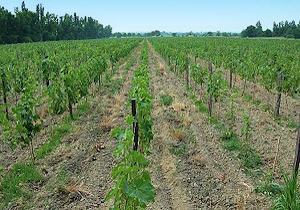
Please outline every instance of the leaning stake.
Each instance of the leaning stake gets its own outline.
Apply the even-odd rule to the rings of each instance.
[[[298,129],[297,139],[296,148],[295,156],[294,167],[294,174],[297,175],[298,173],[299,166],[300,160],[300,112],[299,114]]]

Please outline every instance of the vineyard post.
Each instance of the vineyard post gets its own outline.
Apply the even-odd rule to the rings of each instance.
[[[33,163],[34,163],[36,158],[34,152],[33,146],[32,137],[30,137],[30,142],[31,154]]]
[[[233,73],[231,69],[230,70],[230,89],[232,89],[232,85],[233,75],[232,76]]]
[[[1,75],[2,83],[3,99],[5,105],[5,109],[6,115],[7,120],[9,120],[8,108],[7,101],[7,90],[6,92],[7,88],[6,81],[5,73],[4,72],[0,72],[2,73]]]
[[[73,114],[72,105],[70,99],[68,101],[68,106],[69,110],[70,118],[73,119]]]
[[[190,66],[188,58],[186,60],[187,63],[186,68],[186,83],[188,90],[190,87]]]
[[[297,140],[296,145],[295,159],[294,162],[294,174],[297,175],[298,175],[299,166],[300,160],[300,114],[299,112],[298,128]]]
[[[211,92],[209,93],[208,106],[209,115],[211,118],[212,114],[212,109],[213,97]],[[212,77],[213,71],[212,63],[210,61],[208,65],[208,66],[210,77]]]
[[[133,123],[133,127],[134,139],[133,150],[137,151],[138,147],[138,129],[139,131],[138,126],[137,118],[136,103],[136,99],[132,99],[131,102],[132,111],[132,115],[134,120]]]
[[[278,117],[280,113],[281,98],[282,96],[282,83],[283,77],[282,72],[279,72],[277,76],[277,88],[278,92],[276,101],[274,113],[275,117]]]

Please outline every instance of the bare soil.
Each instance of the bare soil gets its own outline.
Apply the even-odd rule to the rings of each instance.
[[[152,79],[151,84],[154,97],[154,111],[153,116],[155,128],[154,132],[155,136],[153,143],[152,168],[154,180],[154,184],[158,186],[156,202],[149,209],[267,209],[270,205],[270,201],[254,192],[255,187],[253,182],[244,172],[238,160],[222,148],[219,138],[219,133],[207,122],[207,117],[197,111],[195,107],[190,101],[185,91],[184,85],[173,73],[169,71],[167,66],[160,56],[150,47],[150,68]],[[169,107],[164,107],[159,102],[161,94],[167,94],[173,97],[173,104]],[[184,138],[174,138],[174,129],[180,129],[183,133]],[[184,150],[178,154],[170,152],[182,147]],[[159,66],[164,66],[165,71],[160,70]],[[163,187],[168,185],[168,189]]]

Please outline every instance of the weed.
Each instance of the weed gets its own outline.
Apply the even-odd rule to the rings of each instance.
[[[195,106],[197,107],[200,112],[204,113],[208,113],[208,109],[206,105],[200,100],[196,100],[195,102]]]
[[[20,163],[16,163],[8,173],[3,177],[0,188],[2,195],[2,197],[0,197],[0,201],[5,205],[14,201],[19,198],[24,197],[30,198],[30,194],[26,189],[28,184],[42,181],[43,179],[42,175],[40,174],[35,166],[31,164]]]
[[[173,102],[173,98],[169,95],[161,95],[160,98],[160,103],[165,106],[170,106]]]
[[[289,122],[287,124],[288,128],[297,130],[300,126],[296,121],[290,118],[286,120]]]
[[[110,92],[114,95],[119,92],[122,87],[122,85],[124,81],[122,78],[117,78],[119,79],[112,80],[110,84],[109,85]]]
[[[262,193],[266,195],[273,196],[271,197],[276,196],[282,192],[282,186],[275,182],[274,181],[271,173],[268,173],[266,176],[264,181],[263,181],[256,187],[255,192],[260,193]]]
[[[183,141],[186,135],[181,129],[175,129],[171,132],[171,136],[174,140],[179,141]]]
[[[91,107],[90,108],[90,104],[89,102],[84,100],[85,101],[83,101],[78,105],[77,110],[75,114],[76,115],[79,117],[81,117],[81,116],[89,111]]]
[[[58,126],[54,129],[52,134],[48,141],[39,148],[37,149],[36,154],[37,159],[43,159],[45,156],[53,151],[59,146],[64,135],[68,134],[70,132],[72,127],[71,124],[66,123],[62,123],[62,124]]]
[[[250,114],[244,114],[243,119],[243,125],[241,131],[242,136],[243,136],[245,141],[248,141],[250,139],[251,135],[251,123]]]
[[[209,120],[208,118],[210,124],[214,125],[217,130],[221,131],[225,131],[227,130],[225,124],[218,119],[217,117],[211,116],[210,118],[209,116]]]
[[[187,149],[187,145],[185,143],[181,142],[181,143],[174,145],[170,148],[170,152],[175,155],[177,156],[181,156],[186,153]]]
[[[253,100],[252,96],[248,94],[244,94],[244,99],[248,102],[252,102]]]
[[[221,138],[223,142],[223,147],[228,150],[231,151],[236,151],[240,150],[241,146],[241,143],[236,134],[231,131],[226,131]]]
[[[244,167],[248,169],[251,169],[258,168],[262,163],[261,159],[258,153],[246,143],[244,143],[241,147],[238,157],[240,158],[242,162]]]
[[[290,178],[289,179],[286,175],[284,178],[285,180],[285,184],[281,193],[281,194],[278,199],[277,198],[274,204],[274,210],[293,210],[300,209],[300,196],[297,183],[297,176],[295,175]]]

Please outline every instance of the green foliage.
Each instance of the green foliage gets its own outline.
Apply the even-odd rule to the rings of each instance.
[[[222,73],[221,71],[216,71],[212,73],[214,74],[208,74],[208,76],[206,80],[207,88],[207,95],[210,96],[211,96],[216,100],[224,94],[226,89],[226,82],[223,78]]]
[[[206,105],[200,100],[196,100],[195,102],[195,106],[197,107],[200,112],[204,113],[208,113],[208,109]]]
[[[38,120],[39,120],[39,117],[36,112],[36,106],[37,102],[35,97],[34,97],[36,93],[36,85],[35,81],[31,78],[29,78],[23,91],[23,95],[22,95],[21,99],[17,105],[13,110],[16,120],[16,129],[18,136],[18,140],[22,142],[23,144],[27,145],[31,145],[32,154],[32,158],[34,158],[33,150],[32,141],[33,136],[40,130],[41,124]]]
[[[40,147],[36,150],[36,155],[37,159],[42,159],[47,155],[50,153],[60,145],[61,141],[62,138],[71,131],[71,124],[67,123],[63,123],[55,128],[54,128],[53,132],[47,142]]]
[[[264,181],[263,179],[263,182],[259,183],[260,184],[256,187],[255,192],[260,193],[274,197],[275,196],[279,195],[282,191],[282,186],[275,182],[274,182],[272,173],[267,173],[267,174]]]
[[[141,55],[141,66],[134,72],[134,76],[130,93],[131,98],[135,98],[137,103],[137,108],[139,128],[139,143],[141,148],[146,152],[153,137],[153,133],[152,128],[153,125],[151,113],[153,104],[152,103],[152,97],[149,91],[149,80],[150,80],[148,71],[148,52],[145,46]]]
[[[225,114],[226,117],[226,121],[230,130],[233,130],[235,126],[236,118],[236,109],[234,100],[236,96],[234,93],[229,96],[229,109]]]
[[[241,149],[242,145],[241,141],[239,140],[237,135],[231,131],[229,130],[225,132],[224,133],[221,138],[222,139],[224,148],[230,151],[239,151]]]
[[[262,163],[262,161],[258,153],[246,143],[244,143],[241,147],[240,151],[239,152],[239,156],[238,154],[239,160],[240,158],[242,162],[244,167],[248,169],[254,169],[260,167],[260,166]]]
[[[5,174],[1,182],[0,188],[2,195],[2,197],[0,197],[0,200],[2,204],[7,205],[12,202],[18,199],[18,198],[25,197],[28,199],[30,198],[30,194],[28,191],[28,184],[42,181],[44,179],[43,178],[34,165],[22,163],[16,163],[12,168],[7,174]],[[0,206],[1,208],[1,203]]]
[[[117,145],[114,154],[117,158],[118,162],[112,171],[112,177],[115,181],[115,185],[106,196],[106,200],[110,200],[113,199],[114,205],[112,209],[116,209],[120,210],[127,209],[133,210],[138,209],[145,209],[148,204],[154,201],[155,191],[151,181],[150,174],[147,169],[149,162],[144,155],[149,149],[150,142],[153,138],[151,113],[152,107],[152,98],[149,92],[149,79],[147,66],[148,58],[147,49],[145,46],[141,56],[142,66],[135,71],[130,96],[136,99],[137,105],[137,121],[139,124],[140,129],[139,136],[139,143],[140,151],[136,151],[132,150],[133,141],[134,135],[132,129],[132,124],[136,119],[129,115],[126,119],[127,124],[128,124],[126,129],[116,128],[112,131],[113,136],[117,139]]]
[[[122,78],[120,78],[112,80],[109,86],[110,92],[112,92],[114,94],[118,93],[121,89],[122,87],[122,85],[124,81]]]
[[[64,40],[87,39],[93,39],[109,37],[112,35],[112,28],[110,25],[104,26],[91,17],[80,17],[75,13],[71,15],[69,14],[65,14],[59,17],[58,15],[45,11],[45,9],[40,3],[36,7],[36,11],[31,11],[27,9],[23,0],[23,2],[20,9],[15,10],[15,15],[3,7],[0,8],[0,25],[3,26],[0,35],[0,44],[3,44],[27,42]],[[17,5],[13,5],[17,8]]]
[[[160,98],[160,103],[165,106],[169,106],[173,103],[173,99],[172,96],[168,95],[161,95]]]
[[[245,141],[249,141],[249,140],[251,136],[251,124],[250,113],[248,114],[244,114],[243,119],[243,125],[241,131],[242,136],[243,136]]]
[[[187,149],[187,144],[183,142],[181,142],[177,144],[172,146],[170,149],[170,152],[175,155],[177,156],[181,156],[185,154],[186,154],[188,147]]]
[[[63,80],[59,75],[56,79],[54,79],[48,89],[49,101],[49,107],[51,111],[55,114],[61,114],[65,111],[67,107],[67,103],[65,99],[66,95],[66,92]]]
[[[144,156],[141,152],[136,151],[132,151],[133,135],[131,128],[123,130],[118,128],[113,130],[113,134],[116,139],[117,137],[117,146],[114,155],[119,159],[119,163],[113,168],[112,173],[112,177],[115,181],[115,185],[107,195],[106,200],[114,199],[114,209],[138,209],[140,208],[145,209],[146,205],[154,200],[155,194],[153,184],[152,186],[150,175],[146,168],[149,164],[149,162]]]
[[[151,42],[156,50],[167,60],[172,64],[176,63],[180,54],[185,53],[202,59],[203,60],[212,62],[218,67],[222,66],[241,76],[244,80],[248,80],[261,83],[268,91],[276,88],[278,66],[279,68],[284,71],[283,92],[289,95],[295,95],[299,94],[300,73],[298,73],[299,67],[299,63],[296,58],[299,57],[299,47],[300,43],[293,40],[243,39],[219,38],[173,38],[151,39]],[[200,71],[193,65],[191,73],[195,75],[193,71]],[[209,87],[213,90],[215,88]]]
[[[298,176],[294,175],[290,178],[289,179],[286,175],[285,178],[285,185],[279,198],[275,201],[273,210],[293,210],[300,209],[300,196],[298,187],[297,182],[297,177]]]
[[[192,79],[197,83],[195,84],[200,84],[201,88],[202,87],[204,83],[208,73],[207,70],[200,68],[202,67],[198,64],[192,64],[191,67],[191,75]]]

